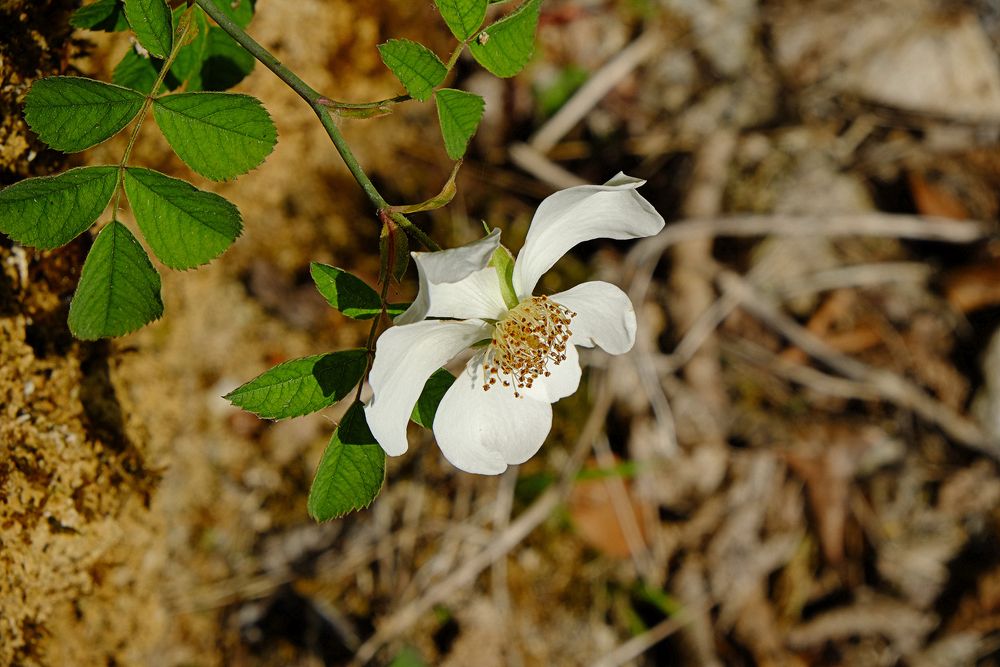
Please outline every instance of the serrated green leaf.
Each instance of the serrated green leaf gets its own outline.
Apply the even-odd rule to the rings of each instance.
[[[309,515],[317,521],[326,521],[369,506],[381,490],[385,474],[385,454],[372,435],[365,419],[362,403],[355,402],[347,411],[325,450],[310,489],[307,505]]]
[[[39,79],[32,86],[25,100],[25,119],[41,140],[57,150],[70,153],[84,150],[104,141],[122,129],[137,115],[145,100],[144,95],[134,90],[82,77],[57,76]]]
[[[274,367],[225,396],[233,404],[266,419],[279,419],[304,415],[320,410],[342,399],[362,380],[366,367],[367,355],[365,349],[350,349],[327,354],[317,355],[287,361]]]
[[[451,373],[442,368],[434,372],[427,381],[412,411],[410,419],[424,428],[431,429],[437,409],[444,395],[454,382],[455,378]]]
[[[217,194],[201,191],[184,181],[148,169],[131,167],[126,170],[125,190],[135,218],[147,242],[154,253],[165,265],[177,269],[187,269],[209,262],[227,249],[242,232],[241,216],[236,206]]]
[[[517,10],[483,30],[470,45],[470,50],[475,59],[490,72],[499,77],[511,77],[520,72],[528,62],[533,54],[535,33],[538,22],[541,0],[527,0]]]
[[[26,179],[0,191],[0,231],[19,243],[43,249],[55,248],[67,243],[91,226],[107,206],[114,192],[119,168],[111,166],[96,166],[71,169],[58,175]]]
[[[202,90],[219,91],[231,88],[239,83],[252,72],[256,62],[253,56],[242,47],[218,26],[211,26],[208,32],[208,40],[199,77],[200,86]],[[190,82],[187,90],[193,90]],[[242,0],[245,4],[248,0]]]
[[[171,146],[181,159],[196,172],[213,180],[223,180],[243,174],[259,165],[273,149],[276,141],[276,129],[267,111],[256,98],[242,94],[206,92],[172,94],[153,101],[154,118]]]
[[[310,264],[310,274],[319,292],[333,308],[347,316],[356,319],[369,319],[381,313],[381,300],[377,292],[359,278],[341,269],[316,262]]]
[[[472,35],[482,24],[485,18],[488,5],[487,0],[435,0],[436,5],[449,28],[458,40],[463,41]]]
[[[159,69],[162,65],[162,61],[140,55],[135,49],[129,49],[114,69],[112,75],[112,81],[117,85],[136,90],[146,94],[150,94],[158,76]]]
[[[124,225],[113,220],[97,237],[84,264],[79,284],[69,309],[68,323],[73,336],[86,340],[123,335],[159,318],[164,310],[160,294],[160,278],[140,244]]]
[[[152,55],[165,59],[171,51],[173,34],[170,9],[164,0],[124,0],[126,18],[140,44]]]
[[[404,39],[394,39],[377,46],[382,60],[403,85],[411,97],[418,100],[426,100],[437,86],[441,84],[447,74],[447,68],[434,53],[419,43]]]
[[[100,30],[110,32],[125,30],[128,26],[123,7],[120,0],[97,0],[97,1],[81,7],[73,13],[69,20],[72,26],[79,29]]]
[[[459,90],[445,88],[435,92],[435,97],[441,130],[445,145],[446,151],[450,158],[457,160],[464,155],[469,141],[474,134],[482,117],[485,104],[483,98],[474,94]]]

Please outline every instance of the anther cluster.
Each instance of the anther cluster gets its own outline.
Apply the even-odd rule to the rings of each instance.
[[[556,365],[567,359],[566,350],[571,336],[570,323],[576,313],[544,296],[537,296],[523,301],[510,311],[495,327],[492,340],[483,362],[484,391],[499,383],[506,387],[513,386],[515,397],[522,397],[523,390],[531,388],[535,380],[541,376],[550,376],[549,361]]]

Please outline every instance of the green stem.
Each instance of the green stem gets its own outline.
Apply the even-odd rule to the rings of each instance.
[[[464,41],[460,41],[450,56],[446,64],[446,68],[449,73],[454,66],[462,52],[468,43]]]
[[[387,209],[389,205],[378,191],[357,160],[346,141],[328,107],[330,100],[311,87],[284,65],[273,55],[251,37],[227,15],[215,5],[214,0],[194,0],[225,32],[298,94],[313,109],[347,167],[374,207],[379,210]],[[404,216],[392,217],[405,232],[430,250],[439,250],[441,247]]]
[[[121,195],[124,189],[124,178],[128,162],[135,145],[141,127],[156,96],[180,50],[183,46],[189,32],[191,24],[190,19],[192,8],[188,8],[178,23],[182,28],[181,33],[177,35],[170,53],[167,59],[163,64],[154,83],[141,108],[129,137],[127,145],[119,164],[118,180],[114,197],[112,212],[112,220],[117,222],[117,214],[119,210]]]

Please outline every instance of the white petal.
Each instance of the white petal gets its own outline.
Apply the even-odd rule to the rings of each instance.
[[[569,188],[547,197],[539,206],[532,220],[524,245],[515,262],[513,273],[514,290],[521,299],[530,296],[540,276],[570,249],[581,242],[597,238],[626,239],[650,236],[659,232],[664,225],[664,220],[646,200],[635,191],[645,182],[620,173],[603,185],[588,185]]]
[[[493,230],[490,234],[481,239],[460,247],[434,252],[411,252],[417,267],[419,284],[417,296],[409,308],[393,320],[397,324],[407,324],[423,320],[431,309],[432,285],[458,283],[476,272],[486,268],[500,242],[500,230]]]
[[[581,377],[581,370],[578,353],[574,345],[568,345],[566,352],[566,359],[557,364],[550,361],[546,369],[552,374],[548,377],[542,376],[535,380],[531,388],[522,390],[526,397],[545,402],[552,403],[572,394],[577,390]]]
[[[636,318],[632,304],[628,296],[618,287],[602,281],[592,281],[578,285],[570,290],[552,295],[550,299],[568,308],[576,313],[570,324],[572,344],[592,347],[596,344],[611,354],[621,354],[630,350],[634,343],[636,330]]]
[[[433,426],[435,437],[445,457],[458,468],[467,472],[483,474],[500,474],[510,465],[522,463],[535,454],[543,443],[551,427],[551,405],[528,397],[515,398],[512,389],[496,385],[487,391],[482,388],[482,354],[471,359],[462,373],[446,393],[438,407]]]
[[[426,290],[429,300],[429,305],[425,317],[433,317],[463,319],[483,319],[498,320],[507,310],[500,288],[499,277],[495,267],[489,267],[474,272],[460,281],[452,283],[429,283]]]
[[[404,453],[407,449],[406,429],[411,412],[429,376],[442,365],[477,341],[490,337],[490,327],[479,321],[463,322],[428,321],[390,328],[380,336],[377,342],[375,358],[369,378],[374,395],[365,408],[365,415],[372,433],[387,454],[394,456]]]

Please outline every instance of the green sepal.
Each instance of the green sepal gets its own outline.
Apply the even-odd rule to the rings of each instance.
[[[444,395],[454,382],[456,378],[449,372],[442,368],[434,372],[427,381],[413,409],[410,419],[417,424],[428,429],[432,428],[437,409]]]
[[[379,493],[384,482],[386,455],[374,438],[366,421],[362,404],[355,401],[345,414],[325,450],[311,486],[307,503],[308,514],[316,521],[327,521],[369,506]]]
[[[266,419],[281,419],[309,414],[330,406],[347,396],[363,377],[367,363],[367,352],[363,349],[351,349],[290,360],[274,367],[223,397],[234,405]]]
[[[518,305],[519,301],[518,297],[514,289],[512,280],[514,264],[514,257],[510,251],[503,245],[498,245],[492,256],[490,263],[497,271],[502,296],[508,309],[514,308]]]

